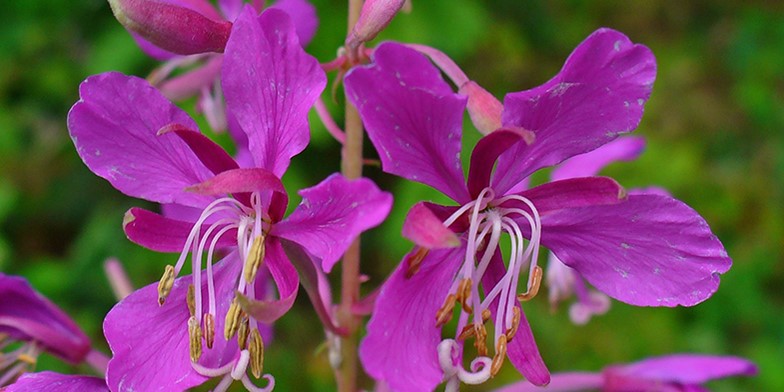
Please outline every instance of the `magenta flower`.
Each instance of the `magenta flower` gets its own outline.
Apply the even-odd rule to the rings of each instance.
[[[709,390],[701,385],[712,380],[734,376],[753,376],[757,374],[757,367],[749,361],[738,357],[680,354],[646,359],[635,363],[609,366],[598,373],[578,372],[554,374],[550,384],[543,388],[524,382],[513,384],[497,390],[495,392],[536,392],[540,391],[559,392],[574,392],[595,390],[605,392],[647,391],[656,392],[708,392]]]
[[[27,373],[23,375],[13,384],[1,390],[5,392],[38,392],[42,391],[53,392],[71,392],[75,391],[86,392],[110,392],[103,378],[91,376],[71,375],[65,375],[48,371],[35,373]]]
[[[91,350],[89,339],[74,322],[58,307],[33,289],[25,279],[0,273],[0,335],[0,350],[16,342],[23,342],[7,353],[0,353],[0,386],[7,384],[21,374],[33,367],[39,354],[44,351],[48,352],[72,364],[80,363],[86,359]]]
[[[310,138],[306,115],[327,82],[316,60],[302,50],[290,17],[278,10],[267,10],[258,17],[255,10],[247,6],[236,20],[225,51],[221,80],[228,108],[246,137],[255,166],[242,169],[227,153],[196,130],[196,123],[145,81],[112,72],[88,78],[80,88],[81,99],[69,113],[69,128],[78,152],[88,167],[127,195],[175,206],[183,217],[194,216],[194,220],[177,220],[137,208],[129,210],[123,226],[130,239],[153,250],[181,253],[175,265],[168,266],[160,283],[142,288],[119,303],[107,316],[103,329],[114,355],[107,372],[108,385],[115,391],[181,390],[200,384],[212,377],[223,377],[216,390],[224,390],[236,379],[252,390],[259,390],[245,373],[248,368],[256,379],[262,376],[263,338],[259,328],[276,320],[291,307],[298,291],[299,276],[287,253],[298,252],[320,259],[322,269],[329,271],[356,236],[384,220],[390,208],[392,198],[367,179],[350,181],[335,174],[314,187],[300,191],[304,202],[284,220],[288,199],[280,179],[293,157],[305,148]],[[190,252],[192,260],[192,275],[177,278]],[[274,387],[274,379],[266,374],[266,391]],[[265,286],[268,275],[274,282],[276,290]],[[219,252],[223,259],[212,265]]]
[[[451,208],[422,202],[410,210],[403,234],[418,244],[383,286],[359,352],[367,373],[396,390],[431,390],[445,378],[452,389],[458,381],[480,383],[498,372],[506,356],[531,383],[544,386],[550,379],[518,301],[535,296],[543,273],[537,263],[539,245],[544,245],[601,291],[624,302],[644,306],[693,305],[709,297],[717,289],[719,277],[731,264],[722,246],[698,214],[679,201],[662,196],[628,195],[613,179],[595,177],[561,180],[528,189],[527,178],[535,171],[600,147],[638,125],[655,76],[655,61],[650,51],[615,31],[602,28],[577,46],[559,74],[539,88],[507,95],[504,103],[502,127],[481,139],[472,151],[467,182],[463,176],[460,159],[461,127],[467,98],[453,93],[427,58],[402,45],[387,43],[376,48],[373,65],[352,70],[344,79],[349,97],[358,108],[385,171],[432,186],[459,204]],[[462,345],[466,339],[473,339],[478,356],[464,370]],[[441,338],[441,328],[455,313],[459,313],[455,339]],[[509,260],[503,261],[499,247],[503,232],[509,236]],[[525,293],[517,295],[519,277],[526,270]],[[489,336],[494,352],[491,358],[486,341]],[[484,323],[494,321],[490,333]]]

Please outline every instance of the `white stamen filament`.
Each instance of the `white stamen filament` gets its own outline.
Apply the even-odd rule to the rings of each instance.
[[[462,365],[454,363],[459,357],[457,354],[460,349],[456,341],[452,339],[446,339],[441,341],[437,347],[439,362],[447,380],[455,377],[464,383],[475,385],[480,384],[490,379],[492,359],[487,357],[478,357],[473,360],[470,365],[470,371],[463,368]]]
[[[195,310],[195,315],[199,323],[201,323],[202,311],[201,269],[204,248],[213,231],[217,228],[223,226],[214,237],[209,250],[206,262],[208,271],[207,277],[208,289],[208,295],[210,299],[210,310],[214,301],[214,283],[212,277],[212,252],[214,244],[218,241],[223,234],[231,228],[230,224],[235,220],[228,218],[222,218],[211,224],[205,232],[203,236],[199,234],[201,238],[192,256],[193,275]]]
[[[240,380],[245,373],[250,359],[250,354],[247,349],[240,352],[240,356],[231,372],[231,377],[235,380]]]

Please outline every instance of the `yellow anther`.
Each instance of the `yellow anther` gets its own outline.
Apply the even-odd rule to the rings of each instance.
[[[215,323],[214,316],[210,313],[206,313],[204,320],[204,329],[205,339],[206,345],[208,349],[212,349],[214,344],[215,330]]]
[[[496,345],[496,352],[493,358],[491,365],[491,377],[494,377],[500,370],[503,364],[504,360],[506,356],[507,348],[507,340],[505,335],[500,335],[500,336]]]
[[[484,309],[481,314],[482,319],[482,323],[486,323],[490,318],[492,314],[490,310],[488,309]]]
[[[256,379],[260,378],[263,373],[264,344],[258,329],[253,327],[250,334],[249,342],[250,364],[251,372]]]
[[[456,303],[457,298],[455,294],[449,294],[446,299],[444,305],[437,311],[436,318],[436,326],[440,327],[446,324],[451,319],[454,307]]]
[[[536,296],[540,287],[541,282],[543,273],[541,267],[536,266],[533,272],[531,279],[532,284],[529,290],[524,293],[518,294],[517,298],[521,301],[528,301]]]
[[[170,265],[166,265],[165,270],[159,282],[158,287],[158,301],[161,306],[164,304],[166,299],[170,293],[175,279],[175,271],[174,267]]]
[[[469,277],[461,281],[459,285],[457,290],[458,298],[458,302],[460,302],[463,310],[467,313],[471,313],[472,309],[469,303],[471,293],[472,281]]]
[[[256,236],[250,248],[248,256],[245,261],[243,272],[246,282],[252,283],[263,261],[265,254],[264,235]]]
[[[195,316],[191,316],[188,321],[189,342],[190,358],[193,363],[196,363],[199,359],[202,353],[202,346],[201,342],[202,338],[202,332],[198,321]]]
[[[239,327],[238,334],[238,345],[241,350],[246,349],[250,331],[249,321],[248,317],[244,317],[241,322]]]
[[[26,363],[32,366],[36,365],[37,361],[37,358],[28,354],[24,353],[17,355],[17,359],[22,362]]]
[[[191,284],[188,287],[187,295],[186,297],[186,301],[189,311],[190,316],[195,316],[195,291],[194,286],[195,285]]]
[[[416,247],[416,250],[411,252],[404,258],[407,263],[407,268],[405,274],[405,276],[407,279],[412,277],[419,269],[422,261],[427,255],[429,253],[429,249],[420,247]]]
[[[237,332],[240,326],[243,317],[243,313],[239,305],[236,296],[232,301],[228,311],[226,315],[224,332],[224,336],[227,341],[231,339]]]
[[[475,332],[473,324],[465,325],[458,336],[458,340],[463,341],[471,337],[475,336]]]
[[[515,306],[513,308],[512,327],[504,333],[506,337],[507,342],[512,340],[516,334],[518,330],[520,324],[521,318],[521,311],[519,307]]]
[[[473,324],[474,328],[474,334],[476,338],[475,341],[475,347],[479,356],[487,356],[488,351],[486,343],[487,336],[487,332],[484,324]]]

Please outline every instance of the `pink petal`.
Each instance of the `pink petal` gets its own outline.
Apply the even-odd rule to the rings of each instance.
[[[222,85],[228,109],[249,139],[249,147],[257,167],[267,169],[280,177],[288,167],[291,157],[302,151],[309,141],[308,113],[326,84],[326,78],[317,60],[304,52],[300,45],[290,17],[280,10],[268,9],[260,17],[252,7],[247,6],[236,21],[227,46],[222,73]]]
[[[553,211],[569,208],[574,208],[595,205],[616,204],[625,200],[627,196],[625,189],[613,179],[606,177],[586,177],[568,179],[546,183],[520,193],[520,195],[530,200],[536,207],[540,215],[544,215]],[[516,204],[520,204],[520,208],[529,209],[517,201],[504,203],[504,206]]]
[[[205,88],[212,86],[219,77],[221,68],[223,61],[223,55],[214,54],[207,58],[206,63],[177,76],[168,78],[156,85],[165,96],[169,99],[175,101],[183,100],[191,97],[199,93]]]
[[[3,391],[8,392],[38,392],[42,391],[53,392],[71,392],[75,391],[84,392],[110,392],[104,379],[98,377],[75,375],[69,375],[61,374],[49,371],[35,373],[27,373],[23,375],[13,384],[6,387]]]
[[[203,182],[188,187],[187,190],[196,193],[213,196],[223,195],[235,193],[244,193],[258,191],[270,191],[282,194],[285,194],[285,189],[279,178],[274,174],[264,169],[254,168],[242,168],[225,171]]]
[[[294,303],[298,290],[299,282],[299,278],[296,270],[288,259],[279,241],[273,237],[269,237],[265,240],[266,254],[263,262],[267,267],[277,287],[278,295],[277,299],[269,300],[265,299],[257,300],[253,300],[241,295],[239,297],[239,303],[243,310],[255,319],[263,323],[271,324],[286,313]],[[263,293],[257,293],[258,296]]]
[[[483,137],[473,149],[471,157],[469,173],[467,182],[470,196],[474,198],[478,197],[482,190],[489,186],[493,169],[499,156],[517,143],[523,141],[527,143],[533,142],[533,133],[522,130],[514,130],[500,129]]]
[[[435,249],[456,247],[460,245],[460,240],[456,233],[444,226],[443,222],[426,204],[421,202],[413,206],[409,211],[404,223],[402,233],[403,237],[409,239],[417,245],[429,249]]]
[[[134,207],[127,211],[123,220],[123,228],[126,235],[131,241],[146,248],[160,252],[181,252],[194,225],[194,222],[176,220],[139,208]],[[228,232],[217,241],[217,248],[236,246],[236,228]],[[205,233],[210,223],[204,223],[200,232]]]
[[[271,234],[297,243],[305,247],[311,255],[320,259],[324,270],[328,273],[357,236],[364,231],[376,226],[385,219],[391,208],[392,198],[389,193],[382,191],[369,179],[346,180],[342,175],[335,174],[313,187],[299,191],[303,201],[287,219],[274,226]]]
[[[278,9],[284,11],[290,16],[295,27],[300,43],[303,47],[307,46],[315,36],[318,25],[318,21],[316,13],[316,8],[306,0],[277,0],[270,8]]]
[[[34,341],[46,350],[71,363],[75,364],[84,360],[91,348],[89,339],[68,315],[57,306],[39,293],[23,278],[0,273],[0,328],[0,332],[7,333],[15,340]]]
[[[111,389],[117,391],[161,391],[182,390],[202,384],[207,378],[199,374],[192,368],[189,356],[188,322],[189,312],[186,303],[187,286],[192,283],[192,276],[188,275],[176,279],[171,293],[162,307],[158,305],[157,282],[138,290],[115,305],[104,320],[104,332],[113,354],[107,369],[107,382]],[[216,367],[226,364],[233,360],[238,351],[236,338],[227,343],[223,337],[224,321],[230,303],[234,297],[237,281],[242,266],[235,251],[213,266],[217,305],[215,341],[212,349],[203,348],[203,353],[199,363],[205,366]],[[202,289],[207,292],[206,272],[201,272]],[[207,310],[207,296],[203,295],[203,308]]]
[[[68,127],[78,153],[87,166],[96,174],[106,179],[116,188],[127,195],[161,203],[176,203],[197,207],[209,202],[211,198],[183,191],[185,187],[209,178],[211,173],[184,142],[177,138],[157,136],[158,130],[171,123],[178,123],[192,129],[197,129],[195,122],[184,112],[172,104],[144,80],[115,73],[106,73],[87,78],[80,86],[80,101],[73,106],[68,116]]]
[[[645,145],[645,140],[641,137],[620,137],[590,152],[575,156],[565,161],[553,170],[551,177],[552,180],[556,180],[570,178],[595,176],[606,166],[617,161],[630,161],[635,159],[643,152]]]
[[[564,373],[552,374],[551,381],[547,386],[537,386],[527,381],[523,381],[511,384],[495,390],[493,392],[570,392],[594,390],[601,390],[602,386],[602,377],[600,374],[584,372],[572,372],[568,373]]]
[[[737,375],[752,376],[757,374],[757,367],[750,361],[741,357],[688,354],[678,354],[647,359],[631,364],[608,368],[605,372],[625,376],[665,382],[672,382],[684,384],[701,384],[713,380]]]
[[[369,136],[379,154],[384,171],[432,186],[460,203],[469,201],[462,170],[460,156],[463,113],[466,103],[466,98],[453,93],[448,84],[441,79],[440,73],[425,56],[408,47],[392,43],[384,43],[374,51],[374,63],[366,67],[356,67],[345,76],[346,96],[358,109]]]
[[[158,135],[164,135],[170,133],[180,138],[190,147],[192,152],[198,157],[205,166],[215,174],[225,171],[238,168],[237,164],[223,148],[201,133],[180,124],[175,123],[166,126],[159,130]]]
[[[719,240],[711,232],[705,220],[684,203],[666,196],[652,195],[630,195],[626,202],[613,205],[601,205],[562,210],[542,217],[542,243],[553,251],[560,260],[577,271],[596,288],[614,298],[637,306],[692,306],[708,298],[718,288],[719,276],[730,268],[731,261]]]
[[[507,95],[504,102],[503,125],[523,128],[536,133],[536,141],[528,148],[520,146],[507,152],[500,158],[494,186],[501,193],[540,168],[555,165],[570,157],[590,151],[637,127],[642,115],[644,104],[651,92],[656,70],[655,60],[650,50],[644,46],[632,43],[627,37],[617,31],[600,28],[579,45],[569,57],[560,73],[543,85],[533,89]]]
[[[361,343],[359,351],[361,361],[367,373],[375,379],[387,383],[393,391],[431,391],[442,381],[443,375],[438,359],[437,347],[441,340],[441,329],[436,327],[436,313],[446,297],[454,275],[462,261],[465,251],[464,247],[450,249],[433,250],[423,259],[419,271],[410,278],[405,277],[408,267],[403,261],[384,284],[377,300],[375,310],[367,326],[367,334]]]

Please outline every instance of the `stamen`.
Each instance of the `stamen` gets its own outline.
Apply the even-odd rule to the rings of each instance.
[[[464,326],[457,338],[458,340],[463,341],[464,341],[469,338],[475,336],[475,334],[474,323]]]
[[[215,330],[215,324],[214,315],[210,313],[205,315],[204,322],[204,330],[206,345],[208,349],[212,349],[214,344]]]
[[[464,278],[460,283],[458,287],[457,294],[457,302],[461,303],[463,311],[467,313],[471,313],[472,309],[469,303],[471,292],[472,282],[471,278]]]
[[[474,334],[476,337],[474,344],[475,347],[479,356],[487,356],[488,351],[486,342],[487,336],[487,331],[484,324],[478,324],[474,323]]]
[[[226,316],[224,332],[224,336],[227,341],[231,339],[237,332],[241,323],[243,315],[236,296],[232,301]]]
[[[252,283],[260,266],[263,261],[265,253],[264,238],[263,234],[255,237],[251,246],[248,256],[245,261],[243,272],[247,283]]]
[[[521,311],[519,307],[515,306],[512,309],[513,313],[512,322],[512,327],[506,331],[505,335],[507,341],[511,341],[516,334],[518,330],[520,324],[521,318]]]
[[[231,372],[231,377],[235,380],[240,380],[244,375],[247,369],[248,364],[250,359],[250,354],[247,349],[240,352],[240,356]]]
[[[490,373],[493,378],[500,370],[503,364],[504,360],[506,356],[507,348],[507,339],[505,335],[500,335],[500,336],[496,345],[496,353],[492,361]]]
[[[256,379],[260,378],[263,373],[264,344],[259,331],[257,328],[253,328],[250,335],[249,347],[250,355],[250,362],[251,372]]]
[[[436,327],[441,327],[447,323],[451,320],[453,312],[454,307],[456,303],[457,298],[455,294],[449,294],[446,299],[444,304],[438,311],[436,315]]]
[[[159,282],[158,287],[158,300],[160,307],[164,304],[166,299],[171,292],[175,278],[175,268],[171,265],[166,265],[165,270]]]
[[[247,348],[247,343],[250,332],[249,318],[244,316],[239,327],[238,334],[238,347],[242,350]]]
[[[518,300],[523,301],[527,301],[535,297],[538,293],[541,284],[542,276],[543,272],[541,267],[537,266],[534,269],[533,274],[531,278],[531,287],[524,293],[522,293],[517,296]]]
[[[429,249],[420,247],[417,247],[416,251],[407,255],[405,260],[408,268],[406,270],[405,275],[407,279],[412,277],[419,269],[422,261],[427,255],[429,253]]]
[[[24,353],[17,355],[17,359],[22,362],[26,363],[32,366],[35,366],[37,362],[37,358],[28,354]]]
[[[201,346],[202,334],[201,329],[198,321],[195,316],[191,316],[188,321],[189,342],[190,356],[191,362],[197,362],[202,354],[202,344]]]
[[[189,284],[187,293],[186,297],[186,301],[189,311],[190,316],[195,316],[195,299],[194,286],[193,284]]]

